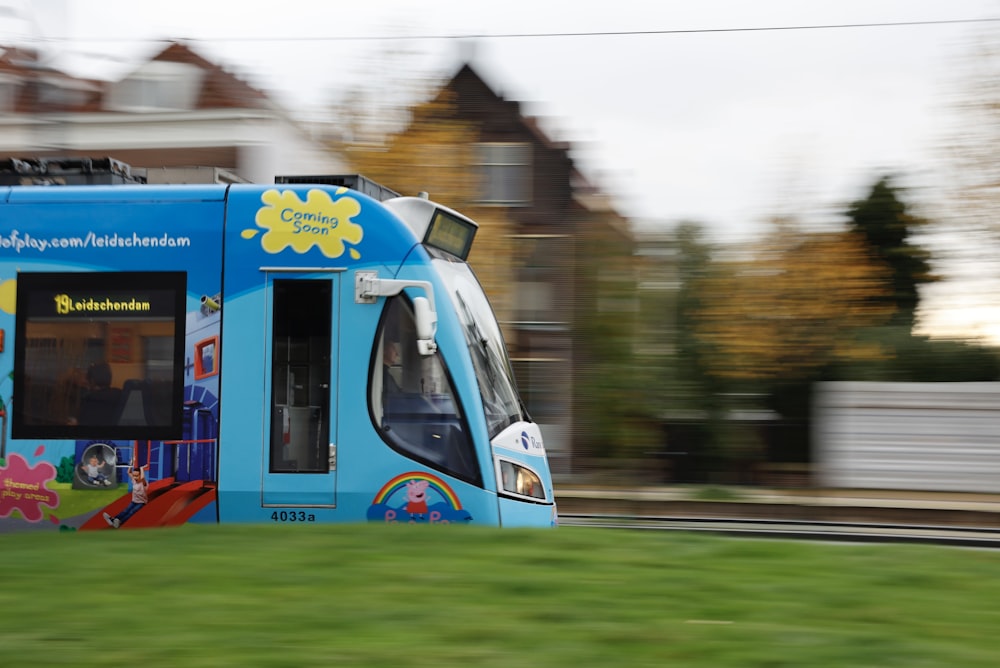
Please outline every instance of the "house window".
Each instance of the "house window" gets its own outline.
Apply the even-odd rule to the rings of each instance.
[[[526,280],[516,282],[517,318],[520,323],[550,321],[555,302],[553,295],[554,286],[550,283],[545,281],[532,281]]]
[[[572,251],[572,242],[568,237],[561,235],[526,234],[513,236],[520,254],[515,285],[516,303],[516,321],[521,325],[543,325],[559,327],[565,325],[572,317],[570,313],[572,301],[564,298],[566,293],[565,279]]]
[[[18,88],[18,81],[13,78],[0,76],[0,113],[12,113],[15,109],[15,105]]]
[[[67,109],[84,105],[87,101],[88,91],[84,88],[65,81],[47,81],[43,80],[38,83],[38,94],[37,103],[39,108],[45,110]]]
[[[511,206],[528,205],[531,199],[530,187],[532,154],[530,145],[526,143],[482,143],[477,146],[476,154],[476,165],[480,173],[481,203],[486,204]]]
[[[145,110],[186,110],[195,108],[205,72],[196,66],[184,63],[160,61],[151,61],[125,79],[111,86],[107,99],[107,104],[110,109],[130,111]]]

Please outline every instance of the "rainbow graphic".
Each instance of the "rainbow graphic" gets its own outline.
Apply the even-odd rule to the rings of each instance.
[[[367,520],[390,523],[426,523],[431,524],[442,523],[469,522],[473,517],[463,509],[459,498],[447,483],[433,474],[419,471],[412,471],[397,475],[382,486],[375,496],[367,513]]]

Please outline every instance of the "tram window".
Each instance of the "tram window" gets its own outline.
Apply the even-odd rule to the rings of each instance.
[[[270,446],[270,471],[282,473],[325,473],[329,471],[329,434],[330,414],[332,286],[329,280],[287,280],[274,280],[272,375],[272,422]]]
[[[473,444],[444,360],[439,351],[432,355],[420,355],[417,349],[414,317],[408,301],[403,296],[388,299],[376,340],[370,375],[370,406],[374,423],[385,441],[396,451],[445,473],[480,486],[482,481]]]
[[[12,436],[18,438],[108,439],[113,438],[162,440],[182,437],[183,359],[186,277],[183,272],[25,273],[18,274],[17,287],[15,362]]]

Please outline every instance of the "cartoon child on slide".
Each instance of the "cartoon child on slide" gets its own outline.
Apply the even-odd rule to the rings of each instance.
[[[103,517],[108,525],[116,529],[123,524],[148,502],[148,483],[143,470],[148,469],[148,465],[140,468],[136,466],[130,467],[129,475],[132,481],[132,498],[130,503],[124,510],[114,517],[112,517],[106,512],[103,513]]]

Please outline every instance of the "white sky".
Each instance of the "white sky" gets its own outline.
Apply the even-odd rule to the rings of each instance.
[[[1000,34],[1000,23],[605,36],[480,38],[475,41],[474,66],[499,93],[525,103],[524,112],[545,117],[551,135],[575,144],[580,166],[616,198],[618,209],[636,220],[674,222],[682,218],[702,222],[722,241],[741,241],[758,233],[769,216],[791,213],[823,221],[857,198],[884,172],[903,173],[905,186],[938,185],[942,143],[959,80],[961,59],[983,33]],[[464,41],[448,39],[367,40],[356,38],[723,29],[965,20],[1000,17],[1000,0],[735,0],[663,1],[519,0],[353,0],[171,0],[168,4],[129,0],[0,0],[0,43],[24,34],[85,39],[75,47],[110,54],[147,54],[156,48],[142,40],[189,38],[197,50],[272,95],[294,111],[305,111],[358,80],[390,80],[408,72],[385,72],[390,49],[415,53],[403,65],[417,75],[448,75],[456,68]],[[36,26],[3,19],[3,8],[32,12],[39,17]],[[978,316],[980,330],[994,327],[1000,341],[1000,311]],[[933,200],[931,190],[917,194]]]

